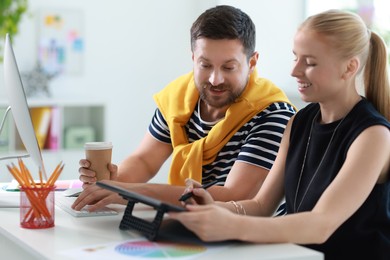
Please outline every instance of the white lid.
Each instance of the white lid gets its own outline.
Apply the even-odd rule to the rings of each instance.
[[[84,144],[84,148],[87,150],[97,150],[112,149],[113,147],[112,142],[88,142]]]

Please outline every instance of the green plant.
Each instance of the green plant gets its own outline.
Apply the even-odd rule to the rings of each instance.
[[[18,25],[23,15],[27,10],[28,4],[28,0],[0,0],[0,63],[3,59],[3,47],[5,35],[8,33],[11,38],[18,33]]]

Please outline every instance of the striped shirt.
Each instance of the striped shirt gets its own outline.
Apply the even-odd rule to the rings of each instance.
[[[241,161],[270,170],[277,154],[283,133],[289,119],[295,114],[295,110],[290,104],[283,102],[278,102],[272,104],[256,115],[239,129],[219,152],[214,162],[203,166],[202,173],[202,183],[206,183],[218,179],[218,185],[223,185],[235,161]],[[199,107],[199,101],[198,106],[193,113],[185,126],[187,134],[190,143],[206,136],[214,125],[219,122],[205,122],[200,118]],[[148,130],[156,139],[166,143],[171,143],[170,132],[166,121],[160,111],[157,108]]]

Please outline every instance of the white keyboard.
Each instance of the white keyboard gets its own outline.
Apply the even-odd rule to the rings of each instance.
[[[96,211],[90,212],[87,210],[88,206],[84,207],[81,211],[77,211],[71,208],[71,206],[76,198],[74,197],[66,197],[60,194],[56,194],[55,199],[55,204],[63,210],[75,217],[86,217],[105,216],[116,215],[119,213],[118,212],[114,210],[107,207],[105,207]]]

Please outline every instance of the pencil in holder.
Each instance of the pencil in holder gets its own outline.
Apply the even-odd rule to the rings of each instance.
[[[64,168],[64,164],[60,162],[55,169],[47,181],[43,181],[41,169],[39,172],[40,180],[39,184],[35,182],[30,172],[24,164],[22,159],[19,157],[18,162],[19,167],[12,163],[11,165],[7,165],[8,170],[20,185],[20,223],[23,228],[38,229],[54,227],[55,199],[55,183]]]
[[[20,223],[21,227],[31,229],[42,229],[47,228],[54,227],[55,223],[55,186],[49,186],[37,184],[34,186],[20,186]]]

